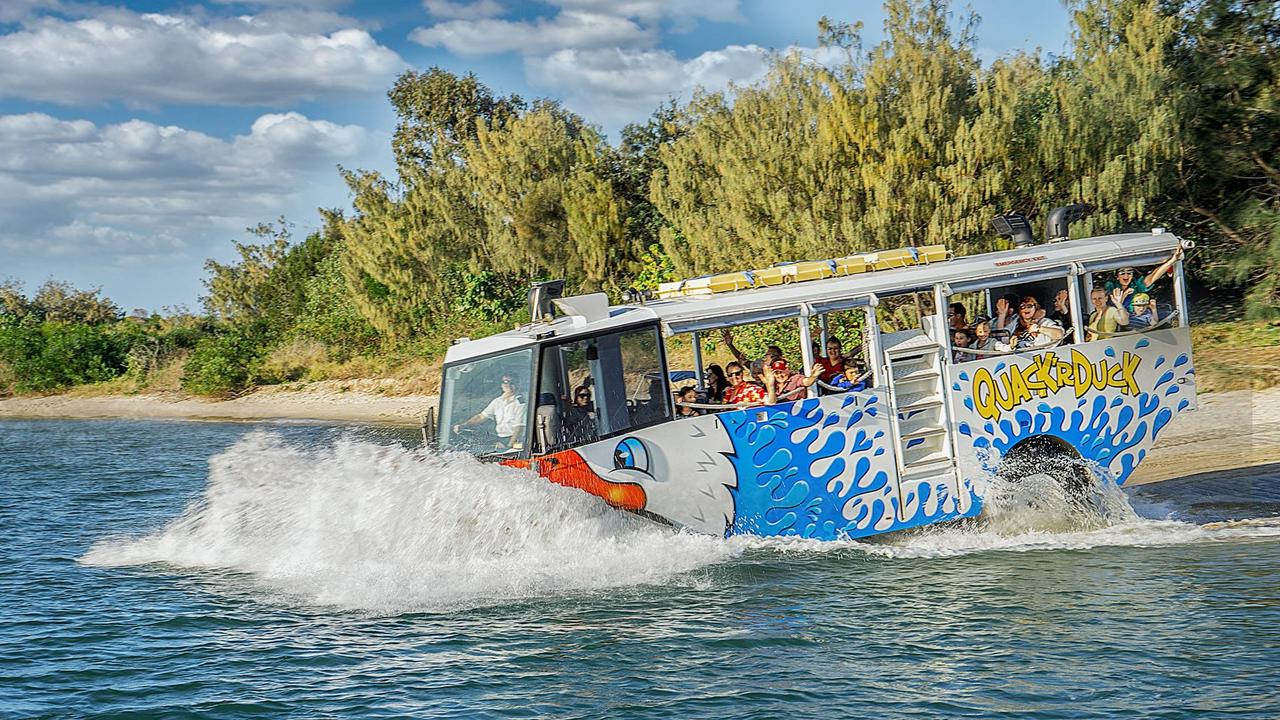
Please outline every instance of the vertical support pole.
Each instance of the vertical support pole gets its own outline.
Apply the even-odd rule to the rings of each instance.
[[[812,370],[814,363],[814,356],[812,348],[812,338],[810,324],[811,310],[807,304],[801,304],[798,318],[800,343],[805,375]],[[817,384],[808,387],[806,395],[811,398],[817,396]]]
[[[820,344],[825,353],[826,344],[829,338],[829,332],[826,312],[818,315],[818,319],[820,332]]]
[[[866,315],[866,325],[865,332],[867,343],[867,367],[873,371],[869,388],[888,383],[887,370],[884,360],[879,327],[876,312],[879,302],[877,297],[872,294],[869,304],[865,309]]]
[[[1077,344],[1085,341],[1084,329],[1087,316],[1083,314],[1083,306],[1081,301],[1080,278],[1083,268],[1077,263],[1072,266],[1071,272],[1067,275],[1070,308],[1069,309],[1073,330],[1072,342]]]
[[[695,367],[696,385],[699,390],[705,390],[704,372],[701,343],[699,332],[695,331],[691,334],[693,346],[693,356]]]
[[[940,284],[934,286],[933,300],[936,310],[933,316],[933,330],[931,334],[937,344],[945,349],[950,347],[951,335],[949,318],[941,311],[949,306],[950,288]],[[951,352],[947,351],[943,356],[949,361]]]
[[[1176,310],[1178,314],[1178,325],[1181,327],[1189,327],[1189,307],[1186,292],[1186,285],[1184,271],[1183,260],[1179,259],[1175,263],[1173,271],[1174,287]]]
[[[990,288],[988,288],[984,291],[986,310],[986,316],[990,318],[994,317],[994,305],[992,297],[992,292]]]

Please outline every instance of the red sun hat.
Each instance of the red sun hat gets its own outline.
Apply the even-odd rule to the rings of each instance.
[[[782,359],[778,359],[773,362],[770,367],[776,371],[784,371],[789,370],[788,363]]]

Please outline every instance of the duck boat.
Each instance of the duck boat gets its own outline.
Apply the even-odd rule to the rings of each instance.
[[[1119,486],[1131,478],[1165,427],[1196,406],[1196,389],[1182,260],[1176,250],[1192,245],[1159,229],[1154,231],[1037,243],[997,252],[950,258],[941,246],[895,250],[704,277],[660,286],[656,298],[613,306],[603,293],[562,298],[557,283],[538,283],[531,292],[531,323],[506,333],[454,343],[446,353],[436,435],[438,447],[533,471],[550,481],[598,496],[612,506],[692,531],[717,535],[790,536],[828,540],[859,538],[978,515],[993,479],[1028,461],[1065,484],[1080,482],[1080,468]],[[769,405],[699,407],[707,413],[682,416],[671,391],[667,344],[678,335],[692,339],[696,386],[706,387],[701,351],[704,333],[765,322],[794,321],[805,371],[814,366],[814,339],[825,340],[828,316],[851,313],[863,321],[860,353],[870,371],[862,390],[839,392],[820,383]],[[1003,295],[1068,293],[1070,327],[1086,328],[1089,291],[1117,268],[1170,262],[1165,320],[1137,331],[1089,334],[1067,331],[1061,341],[1029,348],[967,353],[954,349],[945,309],[892,328],[882,309],[908,295],[928,311],[962,299],[989,312]],[[575,391],[590,402],[574,407]]]

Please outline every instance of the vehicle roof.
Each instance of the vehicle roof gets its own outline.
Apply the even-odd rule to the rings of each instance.
[[[679,297],[648,302],[639,306],[611,306],[608,318],[590,322],[579,316],[558,317],[552,323],[534,323],[496,335],[453,345],[446,354],[445,363],[449,363],[531,345],[551,337],[559,339],[604,331],[648,320],[660,320],[667,335],[798,316],[802,305],[816,313],[867,305],[872,295],[888,295],[946,284],[958,291],[973,283],[995,286],[1029,282],[1054,274],[1064,275],[1077,262],[1085,272],[1109,269],[1124,265],[1147,265],[1162,262],[1182,242],[1175,234],[1153,231],[1149,233],[1116,234],[958,257],[943,262],[711,295]]]

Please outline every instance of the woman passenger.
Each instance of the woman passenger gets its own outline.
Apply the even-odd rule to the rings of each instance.
[[[1023,298],[1019,306],[1018,322],[1008,343],[1001,343],[996,347],[1001,350],[1023,350],[1052,344],[1062,339],[1064,332],[1060,325],[1049,318],[1035,319],[1042,312],[1039,303],[1034,297],[1028,296]]]
[[[712,364],[707,369],[707,376],[705,377],[707,397],[710,402],[722,402],[725,391],[730,385],[723,368],[717,364]]]

